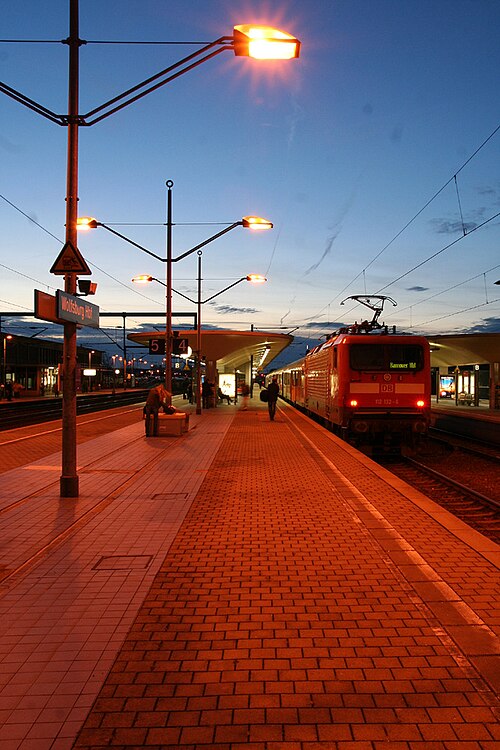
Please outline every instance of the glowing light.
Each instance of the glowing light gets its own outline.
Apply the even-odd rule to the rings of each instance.
[[[425,406],[425,401],[423,400],[418,400],[417,403],[417,407],[421,408]]]
[[[268,220],[261,217],[253,216],[247,216],[242,218],[243,227],[255,230],[267,230],[273,228],[273,224]]]
[[[357,407],[358,405],[358,401],[354,399],[353,399],[349,401],[349,406],[353,407]]]
[[[246,276],[246,280],[253,283],[262,283],[267,282],[267,278],[261,275],[255,274],[250,274]]]
[[[271,27],[245,24],[234,27],[233,38],[234,51],[236,56],[247,56],[257,59],[289,59],[298,58],[300,53],[300,41],[288,33]]]
[[[78,217],[77,220],[77,231],[86,231],[97,228],[98,224],[95,218],[91,217]]]
[[[134,283],[141,284],[145,284],[150,282],[154,280],[150,275],[144,274],[143,274],[133,277],[131,281]]]

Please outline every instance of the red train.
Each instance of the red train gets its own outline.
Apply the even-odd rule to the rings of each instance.
[[[311,351],[303,358],[278,370],[281,395],[288,401],[311,415],[315,415],[342,438],[368,452],[400,450],[402,446],[414,448],[427,432],[430,420],[430,400],[431,382],[429,345],[424,337],[402,334],[377,323],[386,298],[396,304],[392,299],[378,295],[366,296],[349,297],[375,310],[373,320],[341,329]]]

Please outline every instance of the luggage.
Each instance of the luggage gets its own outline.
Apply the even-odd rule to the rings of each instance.
[[[267,389],[262,389],[260,392],[260,400],[263,402],[267,403],[268,401],[268,393]]]

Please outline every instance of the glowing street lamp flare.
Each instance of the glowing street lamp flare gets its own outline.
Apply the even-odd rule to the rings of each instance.
[[[267,282],[267,278],[262,275],[256,274],[250,274],[246,276],[246,281],[248,281],[254,283],[262,283]]]
[[[300,41],[288,33],[271,27],[248,24],[234,26],[233,35],[233,48],[236,56],[247,56],[256,59],[289,59],[298,58],[300,53]]]
[[[77,231],[87,231],[91,229],[95,229],[98,227],[98,223],[96,219],[92,217],[77,217]]]
[[[154,280],[156,280],[151,276],[146,274],[142,274],[132,278],[132,282],[137,284],[148,283]]]
[[[248,228],[254,230],[268,230],[273,228],[273,224],[268,220],[261,217],[253,216],[247,216],[242,218],[242,224],[244,228]]]

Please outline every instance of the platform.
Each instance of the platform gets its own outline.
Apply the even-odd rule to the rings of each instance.
[[[80,499],[59,500],[60,457],[56,454],[0,475],[0,621],[0,745],[3,750],[65,750],[71,748],[196,748],[224,750],[492,750],[500,745],[500,701],[499,582],[500,548],[389,473],[281,402],[274,422],[269,421],[265,405],[254,399],[246,411],[225,404],[190,418],[189,432],[177,438],[144,438],[142,421],[79,446]]]

